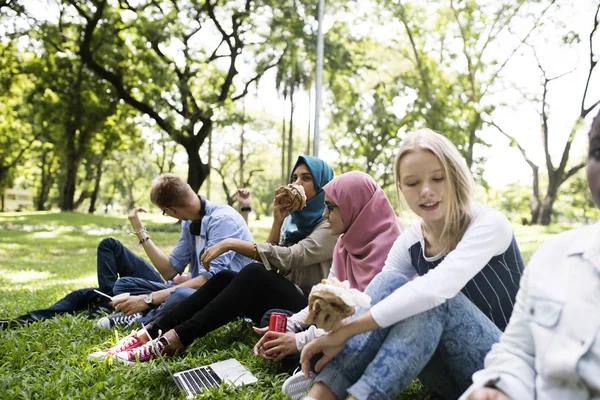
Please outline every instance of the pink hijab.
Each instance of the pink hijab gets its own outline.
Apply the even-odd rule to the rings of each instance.
[[[351,287],[363,291],[375,275],[381,271],[388,254],[393,244],[403,230],[388,200],[383,191],[375,181],[368,174],[357,171],[353,171],[341,175],[328,183],[323,189],[328,198],[339,207],[346,231],[341,235],[336,244],[333,256],[335,276],[341,281],[348,280]]]

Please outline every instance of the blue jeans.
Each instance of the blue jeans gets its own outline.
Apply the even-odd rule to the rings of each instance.
[[[332,360],[317,376],[316,382],[324,382],[340,399],[349,394],[359,399],[395,399],[414,378],[419,377],[426,387],[444,398],[456,398],[470,386],[472,373],[483,368],[484,357],[499,339],[501,332],[476,306],[461,293],[439,306],[399,322],[387,328],[382,328],[355,336],[348,341],[340,354]],[[405,276],[394,272],[382,272],[375,277],[365,290],[376,304],[408,281]],[[364,313],[369,310],[359,309],[355,317]]]
[[[114,295],[122,293],[130,293],[134,295],[146,294],[172,287],[171,281],[166,282],[151,264],[128,249],[118,240],[111,238],[107,238],[102,240],[98,246],[97,263],[97,271],[100,290],[110,295]],[[197,290],[191,288],[180,287],[175,289],[161,305],[145,314],[141,321],[146,324],[158,317],[164,308],[178,303],[192,294]]]
[[[133,294],[143,294],[153,290],[159,290],[167,287],[163,278],[150,263],[137,255],[125,247],[122,243],[115,239],[111,238],[106,238],[101,241],[97,249],[97,272],[100,291],[112,296],[113,295],[126,292]],[[132,277],[129,281],[118,282],[119,278],[123,279],[125,277]]]

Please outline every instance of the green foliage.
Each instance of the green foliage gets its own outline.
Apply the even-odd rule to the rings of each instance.
[[[525,185],[516,183],[512,183],[501,189],[488,189],[486,204],[499,210],[503,211],[506,216],[513,222],[522,224],[526,221],[529,222],[531,213],[530,212],[529,207],[531,192],[531,188]]]
[[[573,221],[583,221],[586,223],[600,219],[600,211],[597,207],[589,190],[587,180],[585,169],[582,169],[572,176],[561,189],[561,193],[555,206],[553,211],[555,215],[560,221],[564,220]]]
[[[582,169],[567,181],[561,190],[553,209],[552,219],[556,222],[565,223],[589,223],[600,218],[600,212],[594,202],[588,187],[585,169]],[[499,189],[495,188],[488,189],[486,194],[485,203],[504,212],[509,219],[516,224],[531,224],[530,202],[531,192],[530,186],[517,183],[513,183]],[[547,184],[544,180],[541,190],[545,190]]]

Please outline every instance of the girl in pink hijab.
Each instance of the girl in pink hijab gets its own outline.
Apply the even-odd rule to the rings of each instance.
[[[324,188],[326,209],[323,215],[330,223],[330,234],[341,234],[336,244],[333,256],[333,264],[335,276],[341,281],[348,280],[351,287],[363,291],[375,275],[381,271],[389,251],[402,230],[394,211],[383,191],[371,176],[363,172],[353,171],[344,174],[329,182]]]
[[[392,246],[403,230],[386,195],[376,182],[366,173],[355,171],[340,175],[322,188],[325,193],[325,209],[323,216],[329,223],[330,235],[340,235],[334,248],[333,265],[329,277],[335,277],[340,281],[349,281],[350,288],[363,291],[374,276],[382,270],[388,253]],[[289,356],[297,358],[303,347],[314,338],[327,334],[324,330],[306,324],[305,320],[308,313],[308,307],[288,318],[287,332],[283,333],[268,331],[268,328],[255,328],[256,333],[265,334],[254,347],[255,356],[278,361],[287,356],[286,361],[292,361]],[[284,384],[283,391],[286,392],[288,385]]]

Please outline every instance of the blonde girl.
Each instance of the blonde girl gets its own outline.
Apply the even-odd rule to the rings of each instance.
[[[321,351],[324,357],[316,364],[317,377],[308,397],[320,399],[353,398],[360,399],[393,399],[417,376],[430,391],[446,399],[455,399],[471,384],[471,374],[483,367],[484,356],[498,339],[510,318],[523,267],[521,255],[506,217],[498,211],[473,202],[471,174],[455,146],[446,137],[427,129],[409,134],[402,143],[394,165],[396,185],[399,193],[410,209],[420,217],[420,221],[403,233],[393,245],[382,270],[365,289],[375,304],[370,310],[360,310],[353,321],[327,336],[319,338],[304,347],[301,358],[304,373],[309,376],[309,359]]]

